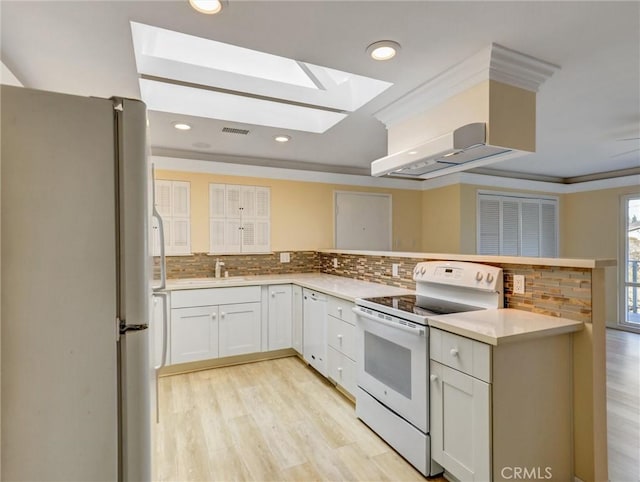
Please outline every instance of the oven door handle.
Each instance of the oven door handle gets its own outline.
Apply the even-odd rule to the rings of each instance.
[[[389,326],[395,329],[399,329],[408,332],[417,336],[425,336],[425,327],[413,327],[394,322],[389,321],[375,316],[373,316],[361,311],[357,308],[352,308],[352,311],[358,316],[381,324]]]

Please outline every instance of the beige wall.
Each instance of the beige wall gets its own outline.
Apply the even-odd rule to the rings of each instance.
[[[329,249],[334,247],[334,191],[350,191],[388,193],[392,195],[393,225],[393,249],[401,251],[414,251],[420,249],[422,208],[420,191],[363,187],[320,183],[220,175],[187,172],[158,170],[155,177],[161,179],[190,181],[191,187],[191,228],[192,252],[209,252],[208,183],[219,183],[267,186],[271,188],[271,249],[275,251]]]
[[[424,142],[452,131],[466,124],[480,122],[488,123],[487,143],[527,151],[535,151],[536,129],[536,93],[495,81],[486,80],[460,93],[450,97],[432,108],[389,127],[388,132],[388,153],[390,154],[411,148]]]
[[[433,252],[471,254],[476,254],[476,245],[477,193],[481,190],[496,192],[515,192],[534,195],[557,196],[562,207],[562,196],[541,192],[490,187],[478,185],[464,184],[457,184],[423,192],[422,201],[423,205],[422,210],[422,250],[426,252]],[[560,212],[560,222],[562,225],[562,213]]]
[[[620,208],[621,196],[634,193],[640,194],[640,186],[628,186],[628,187],[576,193],[564,195],[561,213],[561,217],[564,221],[560,228],[560,256],[565,257],[602,258],[617,258],[620,244]],[[613,326],[619,321],[618,306],[618,268],[607,268],[605,272],[605,284],[606,288],[605,303],[605,315],[607,324]]]
[[[460,195],[461,185],[457,184],[422,192],[422,252],[461,253],[460,239],[461,233],[460,206],[461,200]]]

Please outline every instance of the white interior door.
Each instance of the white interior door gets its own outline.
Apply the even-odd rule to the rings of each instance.
[[[335,248],[340,249],[353,249],[386,251],[392,249],[392,223],[391,196],[387,194],[350,192],[335,192]]]

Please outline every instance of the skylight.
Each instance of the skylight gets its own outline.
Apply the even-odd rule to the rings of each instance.
[[[285,104],[295,108],[269,109],[291,112],[290,124],[295,126],[297,120],[309,115],[309,125],[322,125],[325,130],[346,117],[345,113],[353,112],[390,87],[391,83],[270,54],[131,21],[134,48],[143,99],[150,108],[172,102],[145,98],[160,90],[182,90],[169,87],[164,89],[144,87],[143,81],[150,81],[204,91],[203,96],[213,97],[212,91],[239,99],[239,105],[260,104],[248,100]],[[232,117],[230,102],[225,120],[245,122]],[[263,125],[272,125],[282,121],[274,119]],[[297,129],[306,130],[304,120]],[[334,122],[323,121],[318,123],[319,116]],[[221,118],[214,112],[210,112],[212,118]],[[326,116],[317,113],[322,110],[327,111]],[[244,110],[241,116],[246,117]]]
[[[304,131],[316,133],[322,133],[345,118],[346,114],[330,111],[242,96],[209,90],[144,79],[140,79],[140,85],[142,98],[147,105],[148,109],[153,110],[251,124]]]

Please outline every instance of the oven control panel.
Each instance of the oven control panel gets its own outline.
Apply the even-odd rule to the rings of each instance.
[[[413,278],[416,282],[420,282],[458,286],[466,288],[473,288],[488,291],[502,292],[503,276],[501,268],[482,264],[467,262],[447,261],[429,261],[416,264],[413,273]]]

